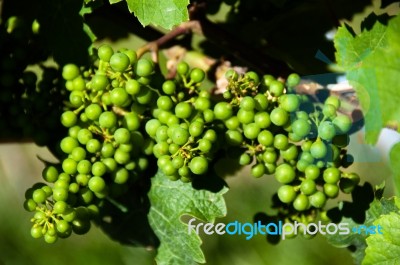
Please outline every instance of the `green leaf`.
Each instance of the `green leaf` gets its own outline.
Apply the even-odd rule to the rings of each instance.
[[[400,89],[400,15],[390,20],[387,28],[377,21],[370,31],[365,30],[357,36],[353,36],[347,28],[343,27],[340,28],[335,38],[336,56],[338,64],[347,72],[347,78],[354,88],[360,101],[365,116],[366,130],[366,142],[373,144],[377,141],[381,128],[389,124],[398,124],[400,121],[400,94],[396,92]]]
[[[392,212],[387,215],[383,215],[374,222],[374,225],[379,225],[383,227],[383,234],[374,234],[369,236],[366,240],[368,246],[365,251],[366,254],[362,264],[365,265],[389,265],[400,264],[400,214]]]
[[[76,1],[60,0],[58,1],[46,0],[41,1],[41,6],[45,7],[40,10],[38,18],[38,21],[40,25],[40,37],[43,38],[45,47],[52,53],[55,60],[61,65],[72,63],[82,65],[87,63],[88,54],[88,50],[92,43],[89,37],[83,29],[84,28],[83,19],[79,13],[83,5],[83,1]]]
[[[326,234],[327,241],[334,246],[342,248],[347,247],[355,248],[355,250],[352,254],[356,264],[361,264],[361,262],[364,258],[365,250],[367,246],[366,239],[368,235],[364,233],[359,233],[351,232],[347,235],[333,234],[332,235]],[[394,211],[399,211],[396,205],[394,199],[387,199],[383,198],[381,200],[376,199],[371,203],[369,208],[366,212],[365,220],[363,224],[356,223],[350,218],[343,218],[340,223],[347,223],[350,230],[353,231],[352,229],[360,226],[361,225],[370,226],[376,224],[374,223],[381,215],[388,214]],[[386,226],[381,225],[384,231],[386,231]]]
[[[390,153],[390,163],[391,169],[394,175],[393,176],[393,177],[397,192],[398,194],[400,191],[400,143],[397,143],[391,148]]]
[[[193,216],[205,222],[214,222],[216,218],[222,217],[226,215],[226,207],[224,199],[222,195],[229,190],[225,187],[216,193],[205,190],[195,190],[190,183],[184,183],[180,181],[171,181],[163,174],[159,172],[152,180],[152,184],[151,189],[148,195],[151,203],[150,211],[148,215],[150,224],[161,242],[156,259],[158,265],[169,264],[180,264],[185,265],[205,262],[205,258],[200,247],[202,241],[197,234],[193,233],[189,234],[187,224],[181,220],[182,216],[187,215]]]
[[[151,0],[153,1],[145,0],[126,0],[130,12],[133,12],[143,26],[146,26],[151,24],[162,27],[166,29],[170,29],[174,26],[181,24],[183,22],[188,21],[189,17],[187,7],[189,3],[189,0]],[[111,0],[110,3],[118,2],[119,1]]]

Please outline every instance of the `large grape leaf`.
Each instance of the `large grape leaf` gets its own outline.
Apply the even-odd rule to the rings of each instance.
[[[365,251],[365,257],[362,264],[365,265],[389,265],[400,264],[400,216],[398,212],[392,212],[387,215],[383,215],[374,222],[375,225],[381,225],[384,229],[383,234],[378,234],[370,235],[366,240],[368,246]]]
[[[178,25],[183,22],[188,20],[189,18],[187,7],[189,3],[189,0],[126,0],[128,7],[129,11],[134,13],[134,14],[142,25],[145,26],[152,24],[158,26],[160,26],[166,29],[170,29],[174,26]],[[122,0],[110,0],[111,4],[118,2]]]
[[[356,91],[365,115],[366,133],[366,142],[373,144],[377,141],[381,128],[389,124],[398,124],[400,121],[400,95],[398,92],[400,88],[400,16],[391,19],[387,27],[377,21],[373,27],[369,30],[365,29],[361,34],[354,36],[349,28],[345,26],[340,27],[335,37],[336,57],[339,66],[343,68],[347,74],[347,78]]]
[[[205,222],[214,222],[215,218],[226,216],[226,206],[222,195],[229,189],[225,187],[216,193],[205,190],[195,190],[190,183],[184,183],[180,181],[171,181],[166,176],[159,172],[152,180],[152,185],[149,193],[149,197],[151,204],[150,212],[148,214],[150,225],[161,242],[158,251],[156,260],[159,265],[169,264],[168,265],[178,264],[187,265],[205,262],[205,258],[200,247],[202,241],[196,233],[188,233],[188,225],[181,220],[182,216],[187,215],[193,216]]]
[[[348,217],[342,218],[341,223],[347,223],[351,231],[349,235],[331,234],[326,234],[327,241],[334,246],[342,248],[347,247],[353,251],[352,255],[356,264],[361,264],[361,263],[365,256],[365,249],[367,248],[367,244],[366,239],[370,236],[365,233],[355,233],[356,229],[361,225],[365,225],[367,227],[374,225],[376,220],[379,220],[380,216],[390,213],[394,211],[399,211],[396,205],[394,199],[388,199],[383,198],[379,199],[375,199],[370,205],[369,209],[366,211],[365,220],[362,224],[356,223],[353,219]],[[386,225],[381,224],[385,233],[386,231]]]
[[[389,156],[390,156],[390,163],[391,169],[393,173],[393,177],[396,190],[399,195],[400,191],[400,142],[398,143],[397,143],[391,148]]]

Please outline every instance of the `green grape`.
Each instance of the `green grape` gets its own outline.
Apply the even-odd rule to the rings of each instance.
[[[229,79],[232,80],[236,81],[237,80],[239,76],[237,72],[233,69],[230,69],[226,71],[225,74],[225,78],[229,80]]]
[[[146,123],[145,128],[145,130],[149,136],[154,138],[156,136],[157,128],[161,126],[161,122],[159,120],[155,119],[151,119]]]
[[[198,146],[199,150],[203,152],[203,153],[207,153],[211,151],[212,147],[212,143],[209,140],[205,139],[200,139],[198,142]]]
[[[33,201],[39,204],[42,203],[44,203],[47,198],[46,192],[44,190],[40,189],[36,189],[33,193],[32,197]]]
[[[333,105],[329,104],[324,104],[322,112],[325,117],[327,118],[331,118],[336,116],[336,111],[337,111],[335,107]]]
[[[61,121],[62,125],[68,128],[73,126],[75,125],[77,121],[77,117],[75,113],[72,111],[65,111],[61,116]]]
[[[291,126],[293,133],[297,135],[302,138],[306,137],[310,132],[311,131],[311,127],[310,123],[306,120],[302,119],[297,119],[297,120],[293,122]]]
[[[284,150],[282,150],[280,151],[282,158],[288,161],[296,160],[299,154],[298,151],[298,147],[296,145],[289,143],[288,147]]]
[[[177,73],[181,75],[186,76],[188,73],[190,68],[188,64],[186,62],[182,61],[177,64]]]
[[[43,228],[40,226],[34,225],[31,229],[30,233],[33,238],[37,239],[43,237],[43,233],[42,232]]]
[[[204,128],[204,126],[203,122],[197,121],[193,121],[189,126],[189,132],[191,136],[196,137],[200,136],[203,132]]]
[[[289,116],[287,112],[283,109],[279,107],[274,109],[273,109],[270,114],[270,118],[272,123],[278,126],[282,126],[286,124],[288,122],[289,118]]]
[[[123,184],[127,182],[129,178],[129,173],[127,169],[125,168],[119,168],[118,170],[114,170],[111,175],[111,179],[112,179],[114,183],[119,184]]]
[[[320,168],[313,164],[309,165],[305,168],[305,175],[307,179],[315,180],[318,179],[318,178],[320,174]]]
[[[269,163],[271,164],[276,162],[278,158],[278,154],[274,151],[265,151],[263,154],[262,158],[265,163]]]
[[[141,77],[147,77],[153,74],[154,69],[154,65],[153,62],[145,58],[141,58],[137,61],[135,69],[136,76],[137,75]]]
[[[251,169],[251,173],[254,177],[258,178],[264,175],[266,171],[265,165],[262,163],[258,163],[254,165],[253,165]]]
[[[287,94],[283,95],[279,98],[280,106],[283,109],[288,112],[294,112],[298,109],[300,105],[300,101],[297,95],[291,94]]]
[[[316,184],[314,180],[308,178],[308,179],[303,180],[300,187],[301,192],[306,195],[310,195],[314,194],[317,190],[316,188]]]
[[[190,162],[189,163],[189,167],[192,173],[193,173],[197,175],[201,175],[207,172],[208,168],[208,162],[206,158],[199,156],[192,158]]]
[[[270,116],[267,112],[261,111],[263,112],[257,112],[254,117],[254,122],[262,129],[268,128],[269,127],[271,123]]]
[[[248,165],[252,162],[252,157],[247,153],[243,153],[239,158],[239,164],[243,166]]]
[[[72,229],[69,222],[68,222],[64,220],[58,220],[56,223],[56,230],[60,233],[65,233],[69,230]]]
[[[102,145],[101,144],[99,140],[95,139],[90,139],[86,144],[86,150],[90,153],[94,154],[101,150]]]
[[[185,119],[186,119],[190,117],[192,113],[192,106],[190,103],[184,102],[179,102],[175,107],[175,114],[178,118]]]
[[[292,166],[288,165],[290,164],[282,163],[276,168],[275,173],[275,177],[278,182],[283,184],[287,184],[291,182],[295,179],[296,175],[295,171]]]
[[[102,60],[106,62],[109,62],[111,57],[112,56],[114,52],[112,47],[106,44],[102,44],[98,49],[97,54],[98,52],[98,57]]]
[[[295,73],[291,73],[287,78],[286,83],[288,87],[294,87],[296,86],[300,83],[301,79],[299,75]]]
[[[243,97],[240,103],[240,108],[246,111],[251,111],[255,108],[256,104],[256,102],[253,98],[249,96],[244,96],[246,97]]]
[[[156,133],[156,137],[155,137],[158,142],[167,141],[169,137],[167,131],[168,131],[168,127],[164,125],[163,125],[158,128]]]
[[[96,176],[92,176],[94,177],[91,177],[88,183],[88,186],[91,191],[96,192],[101,192],[106,188],[106,184],[102,177]]]
[[[323,178],[325,182],[331,184],[335,184],[339,181],[340,177],[340,170],[336,168],[332,167],[325,169],[323,173]]]
[[[131,158],[130,153],[126,152],[120,148],[119,148],[115,150],[114,157],[113,157],[115,161],[119,164],[123,165],[128,163],[129,162]]]
[[[215,105],[214,110],[214,114],[216,119],[222,120],[226,120],[232,116],[233,114],[232,106],[229,103],[225,102],[219,102]]]
[[[248,139],[252,140],[257,138],[260,132],[260,127],[255,123],[252,123],[245,125],[243,129],[244,136]]]
[[[91,89],[92,89],[96,91],[102,91],[106,89],[110,84],[109,80],[106,75],[101,74],[97,74],[93,76],[90,83]]]
[[[281,96],[283,94],[284,90],[284,86],[281,82],[277,80],[274,80],[270,82],[269,86],[269,90],[272,95],[272,96],[277,97]]]
[[[116,88],[115,88],[111,91],[110,96],[111,103],[115,105],[116,106],[122,106],[128,101],[129,97],[129,96],[125,89],[123,88],[118,87]]]
[[[56,201],[66,201],[68,198],[68,190],[61,188],[57,188],[53,189],[53,199]]]
[[[78,173],[83,174],[87,174],[91,172],[92,165],[90,161],[86,160],[82,160],[80,161],[79,161],[77,165],[77,169]]]
[[[260,81],[259,82],[259,77],[257,73],[253,71],[249,71],[245,73],[245,76],[251,79],[254,83],[258,84]]]
[[[211,103],[209,98],[203,97],[199,97],[195,99],[194,105],[195,109],[202,111],[204,111],[210,108],[211,107]]]
[[[344,115],[338,115],[337,117],[333,119],[332,123],[334,124],[336,131],[339,134],[344,134],[348,133],[351,128],[352,124],[352,122],[350,118],[348,116]]]
[[[166,80],[162,85],[162,90],[165,94],[169,95],[173,95],[175,93],[176,89],[176,85],[174,81],[172,80]]]
[[[128,129],[124,128],[118,128],[114,133],[113,137],[114,137],[115,142],[119,144],[126,144],[130,142],[130,139],[131,135]]]
[[[320,123],[318,127],[318,136],[322,139],[328,141],[332,140],[332,138],[336,135],[336,131],[335,127],[333,123],[329,121],[324,121]]]
[[[274,144],[273,142],[274,147],[278,149],[279,150],[286,150],[289,146],[289,140],[286,135],[282,134],[276,134],[274,138]]]
[[[160,109],[165,110],[167,111],[172,109],[174,105],[174,104],[172,100],[169,96],[162,96],[157,99],[157,107]]]
[[[193,68],[190,73],[190,78],[193,82],[198,83],[199,83],[203,81],[205,77],[205,73],[202,69],[198,68]]]
[[[257,138],[258,142],[264,146],[269,147],[267,146],[272,146],[272,145],[274,141],[274,137],[272,133],[270,131],[266,130],[262,130],[257,136]]]
[[[79,76],[80,75],[80,71],[78,67],[76,65],[72,64],[67,64],[63,67],[62,72],[62,77],[66,80],[72,80]]]
[[[129,60],[131,65],[135,63],[137,60],[137,55],[135,51],[126,49],[121,51],[121,52],[125,54],[129,57]]]
[[[128,56],[126,54],[119,52],[115,53],[110,57],[110,58],[109,62],[112,69],[117,72],[123,72],[127,70],[130,64],[130,60]]]
[[[292,185],[283,185],[282,186],[278,188],[277,194],[280,201],[284,203],[289,203],[293,202],[297,195],[297,193]]]
[[[304,194],[298,194],[294,200],[293,202],[293,206],[295,210],[300,211],[304,211],[308,209],[310,207],[310,203],[308,197]]]
[[[57,214],[63,214],[67,211],[68,207],[68,204],[64,201],[58,201],[54,203],[53,208],[53,212]]]
[[[310,152],[311,154],[314,158],[319,159],[323,158],[326,156],[328,151],[327,148],[326,144],[322,141],[318,139],[311,145]]]
[[[243,137],[242,133],[237,130],[227,130],[225,133],[225,138],[228,144],[234,146],[239,146],[243,141]]]
[[[225,125],[227,129],[234,130],[239,128],[240,124],[240,122],[237,116],[232,116],[232,117],[226,120],[225,121]]]
[[[54,166],[53,165],[49,165],[45,167],[42,172],[42,176],[45,181],[52,183],[56,181],[58,179],[59,175],[58,169]]]
[[[70,158],[66,158],[62,163],[62,168],[65,173],[70,174],[75,174],[77,170],[77,162],[74,160]]]
[[[340,102],[339,98],[338,98],[335,96],[330,96],[325,100],[324,104],[329,104],[333,106],[337,109],[341,108],[340,107]]]
[[[125,84],[125,88],[126,92],[130,95],[136,95],[140,93],[141,89],[141,85],[137,80],[133,79],[128,79]]]
[[[339,192],[339,188],[336,184],[326,183],[325,183],[323,187],[323,190],[326,196],[330,198],[336,198],[338,196]]]
[[[116,126],[117,122],[117,117],[115,113],[111,111],[106,111],[102,113],[99,118],[99,124],[102,128],[106,128],[110,129]]]
[[[130,131],[135,131],[139,129],[140,127],[140,123],[141,121],[137,113],[135,112],[130,112],[126,114],[125,114],[123,118],[123,126],[127,128]]]
[[[28,199],[26,200],[25,200],[23,205],[25,210],[31,212],[35,211],[37,206],[37,203],[32,199]]]
[[[181,146],[185,144],[186,144],[189,139],[190,134],[189,134],[188,130],[179,127],[175,129],[173,134],[171,138],[174,143],[177,144]]]
[[[243,109],[239,109],[237,113],[237,117],[239,122],[243,124],[248,124],[253,122],[255,116],[254,111],[251,110],[249,111]]]
[[[94,103],[92,104],[91,104],[85,108],[85,113],[88,119],[92,120],[93,121],[97,120],[102,112],[102,108],[98,104]]]
[[[321,208],[325,205],[326,201],[326,195],[321,191],[316,191],[315,193],[310,196],[309,195],[309,199],[311,206],[312,206],[316,208]]]
[[[257,94],[254,98],[255,102],[255,106],[256,110],[261,111],[263,111],[267,109],[269,104],[268,97],[263,94]]]
[[[89,220],[80,219],[76,219],[72,221],[72,229],[75,234],[81,235],[85,234],[90,230],[91,224]]]
[[[81,128],[83,129],[80,129],[77,135],[77,138],[80,144],[86,145],[88,141],[92,139],[93,137],[92,133],[87,129],[85,128]]]

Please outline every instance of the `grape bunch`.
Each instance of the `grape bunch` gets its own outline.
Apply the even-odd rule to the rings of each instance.
[[[257,178],[266,174],[273,175],[281,185],[277,191],[274,207],[278,208],[280,217],[289,222],[296,220],[309,222],[315,219],[316,213],[322,212],[327,200],[336,198],[340,192],[349,193],[357,186],[360,180],[359,176],[355,173],[344,172],[341,167],[347,168],[352,162],[352,158],[345,149],[349,142],[348,133],[353,123],[348,116],[339,113],[340,103],[339,99],[330,95],[323,104],[312,104],[307,96],[294,94],[294,87],[301,81],[297,74],[290,74],[285,83],[269,75],[264,75],[261,80],[255,72],[248,72],[244,75],[240,75],[231,70],[226,73],[229,83],[227,89],[223,94],[225,101],[218,102],[214,108],[215,117],[223,122],[226,128],[225,139],[227,144],[241,148],[242,152],[238,159],[239,165],[251,165],[251,174]]]
[[[47,60],[47,54],[39,44],[38,35],[38,25],[36,21],[26,21],[17,16],[10,16],[0,27],[0,117],[0,138],[10,140],[34,140],[39,146],[49,145],[53,145],[56,140],[56,136],[62,129],[58,122],[61,111],[62,101],[65,95],[65,90],[62,86],[61,82],[61,77],[55,68],[42,65],[35,68],[28,66]]]
[[[46,242],[55,242],[57,237],[66,238],[72,231],[81,235],[90,229],[90,221],[98,215],[99,207],[105,198],[109,199],[116,198],[127,192],[129,186],[135,183],[148,166],[148,157],[152,154],[153,140],[142,134],[141,127],[141,122],[154,93],[148,85],[154,66],[152,62],[146,59],[137,59],[136,52],[129,50],[122,50],[115,52],[109,45],[104,45],[98,48],[98,60],[92,68],[82,69],[73,64],[68,64],[63,67],[62,76],[65,80],[65,86],[69,93],[69,99],[63,112],[60,117],[60,122],[67,130],[67,135],[59,141],[60,164],[47,164],[43,171],[43,178],[49,185],[36,185],[27,191],[25,207],[28,211],[36,211],[33,220],[32,236],[36,238],[44,236]]]

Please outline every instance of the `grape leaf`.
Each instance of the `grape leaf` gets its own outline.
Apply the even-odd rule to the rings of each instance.
[[[399,77],[400,75],[400,30],[400,16],[390,20],[387,27],[377,21],[370,31],[365,30],[360,34],[354,37],[346,27],[341,27],[335,37],[336,57],[339,66],[343,68],[347,73],[347,78],[356,91],[365,115],[366,133],[366,141],[372,144],[376,143],[381,129],[389,123],[394,124],[400,122],[400,106],[398,103],[400,99],[400,94],[397,92],[400,87]]]
[[[170,29],[175,26],[189,19],[187,7],[189,3],[189,0],[154,0],[150,1],[146,0],[126,0],[128,7],[129,11],[134,13],[134,14],[138,19],[140,23],[144,26],[151,24],[162,27],[166,29]],[[119,2],[120,1],[110,0],[110,4],[111,3]]]
[[[365,265],[387,265],[400,264],[400,214],[392,212],[387,215],[383,215],[374,222],[375,225],[381,225],[384,229],[383,234],[374,234],[369,236],[366,240],[368,246],[365,251],[365,257],[362,264]]]
[[[92,43],[90,38],[84,30],[83,18],[79,14],[83,4],[83,0],[79,1],[58,0],[60,1],[42,0],[41,5],[47,8],[41,8],[37,19],[40,25],[39,35],[43,38],[45,47],[52,53],[55,60],[61,65],[68,63],[74,63],[82,65],[87,63],[88,54],[88,50]]]
[[[326,234],[327,241],[334,246],[342,248],[347,247],[354,251],[352,255],[356,264],[360,264],[364,258],[365,254],[365,250],[367,247],[366,239],[370,236],[365,233],[360,233],[360,234],[353,232],[353,229],[357,229],[360,225],[364,225],[368,227],[375,224],[374,222],[379,219],[380,216],[394,211],[398,211],[394,199],[387,199],[383,198],[379,200],[375,199],[370,205],[370,208],[366,212],[366,216],[365,220],[363,224],[356,223],[353,219],[349,218],[342,218],[341,223],[347,223],[349,228],[351,232],[347,235],[333,234]],[[383,231],[386,231],[386,225],[381,224]]]
[[[397,192],[400,192],[400,143],[397,143],[391,148],[390,153],[390,166],[394,176],[393,175],[394,182]]]
[[[150,224],[156,234],[161,242],[158,251],[156,259],[157,263],[161,265],[166,264],[180,264],[184,265],[205,262],[205,258],[200,248],[201,240],[197,234],[194,233],[188,234],[188,225],[181,221],[182,216],[187,215],[193,216],[206,222],[214,222],[215,218],[226,216],[226,206],[222,195],[229,190],[225,187],[216,193],[205,190],[195,190],[190,183],[184,183],[180,181],[171,181],[166,176],[159,172],[152,180],[152,184],[151,189],[148,195],[151,203],[150,211],[148,215]]]

